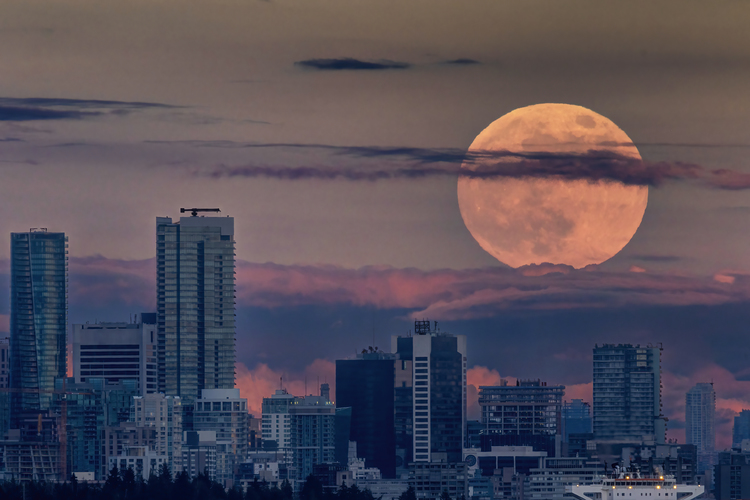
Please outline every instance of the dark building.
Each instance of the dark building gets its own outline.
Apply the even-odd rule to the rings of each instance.
[[[600,346],[596,345],[593,351],[593,431],[597,440],[617,442],[640,443],[646,441],[664,444],[666,432],[666,421],[661,412],[661,346],[645,346],[626,344],[605,344]]]
[[[431,329],[429,321],[415,321],[415,335],[408,337],[392,337],[392,348],[403,362],[401,369],[405,372],[408,360],[413,366],[411,381],[413,403],[411,408],[413,427],[412,449],[413,462],[443,462],[452,463],[461,462],[466,425],[466,336],[454,335]],[[403,393],[406,389],[403,378],[406,373],[399,373],[399,367],[397,362],[396,386],[401,382]],[[405,397],[395,410],[396,414],[405,413]],[[401,429],[396,425],[397,443],[407,445],[398,441],[400,431],[408,434],[409,428]]]
[[[591,408],[589,404],[579,399],[575,399],[569,402],[564,402],[562,406],[562,413],[563,441],[569,442],[571,434],[586,434],[592,432],[592,423]]]
[[[733,432],[733,447],[740,448],[743,440],[746,439],[750,439],[750,410],[744,409],[738,415],[734,417]]]
[[[50,409],[56,378],[65,377],[67,368],[67,342],[68,240],[64,233],[53,233],[43,229],[32,229],[27,233],[11,233],[10,386],[14,390],[11,395],[11,413],[13,417],[27,411],[41,411]]]
[[[364,352],[355,359],[336,361],[336,399],[337,407],[351,407],[351,428],[349,440],[357,442],[357,453],[360,458],[364,458],[367,467],[377,467],[385,478],[395,478],[395,458],[394,395],[395,355],[378,352]]]
[[[750,498],[750,453],[740,452],[736,450],[726,452],[720,452],[718,456],[718,464],[714,466],[714,497],[718,500],[733,500],[746,499]]]

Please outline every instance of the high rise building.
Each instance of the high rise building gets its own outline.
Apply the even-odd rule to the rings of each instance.
[[[568,442],[571,434],[588,434],[592,432],[592,421],[591,408],[590,404],[580,399],[572,399],[574,400],[564,402],[562,407],[563,441]]]
[[[156,323],[156,313],[143,313],[133,323],[97,323],[75,324],[71,325],[71,334],[73,375],[77,383],[86,382],[90,378],[103,379],[110,383],[116,383],[122,380],[131,379],[136,381],[140,395],[157,392]]]
[[[167,217],[157,218],[157,335],[158,387],[160,392],[180,397],[185,405],[190,406],[199,396],[202,389],[234,389],[235,337],[234,219],[230,217],[197,217],[193,211],[194,217],[181,217],[178,223]]]
[[[466,417],[466,337],[462,335],[453,335],[437,330],[431,330],[429,321],[416,321],[414,335],[406,337],[392,337],[392,349],[402,361],[412,361],[413,371],[411,379],[412,392],[412,412],[413,431],[411,448],[414,462],[448,462],[453,463],[462,461],[462,449],[465,441]],[[396,415],[404,408],[396,408]],[[406,402],[399,402],[400,407]]]
[[[549,455],[560,456],[560,446],[562,430],[561,411],[565,386],[549,386],[540,380],[518,380],[515,385],[508,385],[504,379],[500,386],[480,386],[479,391],[479,403],[481,410],[481,422],[487,440],[491,445],[532,446],[537,450],[547,451]]]
[[[326,395],[297,397],[289,394],[284,389],[280,389],[270,398],[264,398],[262,404],[262,428],[264,444],[274,441],[278,442],[278,450],[281,461],[287,467],[289,479],[295,489],[299,488],[307,477],[313,472],[313,466],[319,464],[334,463],[337,454],[336,445],[336,406]]]
[[[665,443],[666,421],[661,413],[661,370],[660,366],[661,346],[645,346],[626,344],[604,344],[593,349],[593,429],[596,440],[640,443],[645,442],[655,442],[661,444]]]
[[[715,392],[712,383],[699,383],[686,393],[686,443],[695,445],[697,450],[699,473],[709,469],[715,464]]]
[[[181,399],[178,397],[166,396],[160,393],[133,397],[134,403],[132,408],[130,420],[135,423],[136,428],[151,428],[156,430],[156,441],[150,444],[151,449],[159,455],[166,458],[171,471],[182,471],[182,452],[181,447],[183,435]]]
[[[734,417],[733,430],[733,440],[732,438],[733,448],[740,448],[743,440],[750,439],[750,410],[742,409],[738,415]]]
[[[215,431],[216,476],[211,478],[227,487],[231,486],[231,482],[238,467],[247,458],[248,444],[248,415],[247,400],[240,397],[240,389],[203,389],[200,397],[195,404],[193,416],[193,431]]]
[[[10,381],[11,388],[16,390],[11,395],[11,411],[12,415],[28,410],[35,411],[48,409],[51,405],[55,379],[66,376],[67,335],[68,240],[64,233],[49,232],[45,229],[34,229],[24,233],[11,233],[11,254]]]
[[[351,407],[351,421],[350,440],[357,442],[357,456],[365,459],[366,466],[380,469],[382,476],[388,478],[395,478],[395,461],[394,392],[396,355],[379,352],[363,352],[354,359],[336,361],[336,402],[338,407]]]

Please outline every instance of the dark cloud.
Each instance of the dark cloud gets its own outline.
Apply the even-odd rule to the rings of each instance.
[[[472,59],[466,58],[457,58],[459,59],[448,60],[443,62],[443,64],[452,65],[474,65],[481,64],[480,62]]]
[[[683,258],[679,256],[675,255],[657,255],[641,254],[628,256],[632,259],[647,262],[676,262],[682,260]]]
[[[295,65],[318,70],[375,70],[398,69],[405,69],[410,67],[411,65],[407,63],[387,60],[374,61],[365,61],[352,58],[331,58],[329,59],[312,59],[295,62]]]
[[[20,98],[0,97],[0,121],[8,121],[12,122],[46,120],[75,120],[98,117],[104,115],[124,115],[136,111],[150,109],[163,109],[177,107],[169,105],[157,103],[102,100],[92,100],[49,98]]]

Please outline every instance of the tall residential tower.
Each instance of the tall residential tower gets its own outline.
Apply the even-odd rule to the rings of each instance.
[[[198,217],[194,210],[192,217],[181,217],[178,223],[167,217],[157,218],[157,350],[159,391],[172,396],[179,396],[184,405],[191,406],[199,396],[202,389],[234,389],[235,335],[234,219],[230,217]]]
[[[68,240],[64,233],[49,232],[45,229],[33,229],[28,232],[11,234],[11,257],[10,386],[14,390],[11,400],[11,409],[13,416],[23,411],[45,410],[50,408],[55,387],[55,378],[66,377],[68,263]]]
[[[698,383],[686,393],[686,412],[685,416],[686,428],[686,443],[696,445],[698,460],[698,473],[707,470],[716,463],[715,456],[715,392],[712,383]]]
[[[666,422],[661,413],[661,371],[660,366],[661,346],[645,346],[626,344],[605,344],[594,347],[593,354],[593,431],[597,440],[641,443],[651,441],[661,445],[665,442]]]

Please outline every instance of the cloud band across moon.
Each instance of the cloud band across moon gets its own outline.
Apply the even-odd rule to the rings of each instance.
[[[282,180],[326,180],[363,181],[370,182],[401,179],[412,180],[440,177],[487,179],[508,178],[552,178],[566,180],[612,181],[630,185],[659,187],[668,182],[690,181],[709,187],[727,190],[739,190],[750,189],[750,174],[730,169],[710,169],[697,164],[677,161],[649,162],[597,151],[592,151],[584,155],[560,155],[541,152],[526,154],[506,152],[480,153],[473,152],[464,156],[464,162],[482,162],[475,170],[461,168],[450,155],[444,160],[438,151],[432,155],[420,150],[416,156],[405,150],[386,152],[383,156],[412,156],[410,165],[397,162],[390,164],[381,164],[376,167],[315,165],[309,166],[281,166],[250,164],[238,165],[221,164],[196,170],[195,176],[215,178],[264,178]],[[377,157],[373,154],[357,150],[357,154],[366,157]]]

